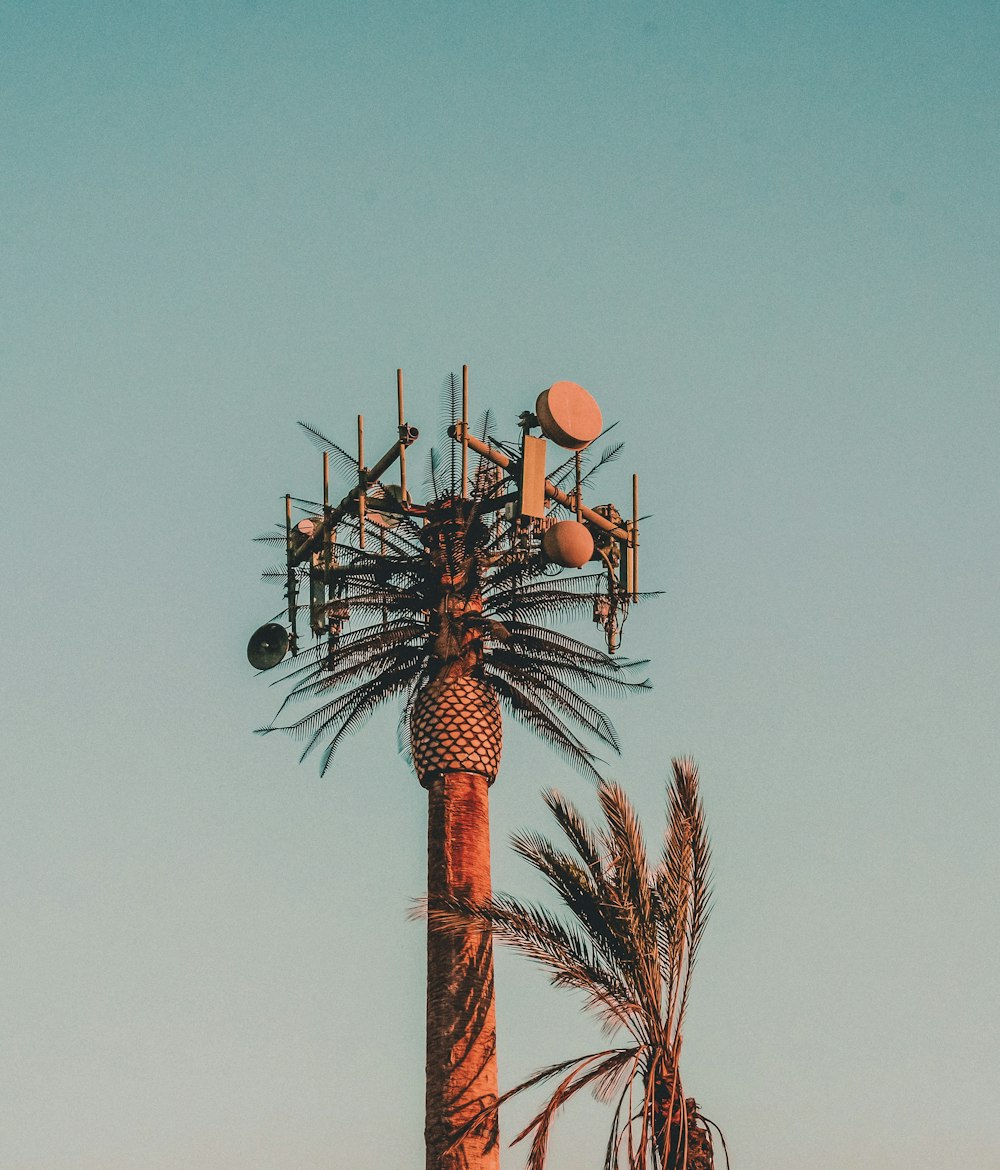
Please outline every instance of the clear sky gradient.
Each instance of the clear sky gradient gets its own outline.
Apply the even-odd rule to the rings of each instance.
[[[5,1170],[405,1170],[423,1162],[423,937],[406,910],[424,888],[425,797],[395,749],[395,710],[373,719],[322,780],[288,740],[251,736],[278,702],[243,657],[248,634],[280,607],[280,591],[258,580],[272,556],[249,538],[281,520],[283,492],[316,497],[321,468],[296,418],[351,441],[360,409],[372,452],[392,441],[395,367],[405,369],[409,420],[421,428],[414,478],[438,429],[441,379],[468,361],[474,412],[492,404],[505,434],[552,380],[572,378],[592,390],[628,447],[590,498],[625,501],[636,470],[645,512],[641,583],[664,594],[631,613],[623,651],[652,658],[653,695],[609,708],[626,748],[608,770],[626,784],[655,836],[670,754],[697,757],[716,854],[716,903],[693,988],[683,1061],[687,1087],[726,1131],[735,1170],[929,1170],[1000,1165],[997,1056],[1000,1040],[998,475],[998,11],[994,3],[779,3],[259,3],[0,5],[0,312],[3,814],[0,818],[0,1169]],[[574,1003],[511,955],[498,960],[501,1083],[600,1041]],[[539,789],[553,783],[593,811],[591,786],[511,725],[492,803],[496,886],[522,893],[538,889],[504,844],[513,828],[546,825]],[[608,1113],[589,1099],[568,1112],[552,1153],[553,1170],[594,1166]],[[511,1138],[529,1103],[503,1118]]]

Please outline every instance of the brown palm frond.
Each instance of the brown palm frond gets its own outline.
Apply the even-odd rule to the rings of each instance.
[[[320,772],[324,775],[334,750],[344,736],[353,730],[378,706],[404,690],[412,682],[420,663],[408,662],[393,670],[386,670],[376,679],[369,679],[293,723],[279,727],[272,724],[259,730],[260,735],[280,730],[297,737],[310,737],[299,759],[305,759],[319,744],[324,735],[331,734],[330,747],[324,754]]]
[[[447,490],[449,494],[455,495],[459,491],[456,451],[456,444],[450,441],[449,428],[455,424],[459,418],[461,405],[461,384],[455,372],[450,372],[444,379],[442,385],[442,404],[440,442],[448,452],[449,473]]]
[[[469,926],[470,922],[492,932],[496,938],[514,947],[532,961],[547,971],[553,986],[565,986],[583,993],[586,1004],[619,1027],[629,1023],[630,1015],[636,1007],[629,998],[629,990],[612,966],[607,964],[584,929],[565,923],[545,908],[525,903],[507,896],[498,896],[487,906],[477,906],[465,901],[435,904],[428,912],[428,918],[436,928],[458,931]]]
[[[528,1136],[534,1134],[525,1170],[544,1170],[551,1127],[557,1111],[581,1090],[607,1078],[608,1074],[616,1072],[634,1060],[634,1053],[628,1049],[620,1049],[608,1055],[598,1053],[581,1059],[574,1065],[572,1070],[557,1087],[542,1109],[514,1139],[511,1144],[516,1144]]]
[[[633,668],[631,663],[626,660],[611,659],[602,652],[575,638],[541,626],[510,620],[505,623],[511,635],[511,644],[523,653],[522,661],[527,665],[538,659],[556,663],[562,662],[568,665],[579,665],[592,668],[595,673],[628,678]]]
[[[570,921],[544,907],[498,894],[487,905],[449,907],[454,924],[476,922],[547,970],[552,983],[582,992],[587,1006],[612,1034],[622,1028],[632,1036],[634,1044],[553,1065],[504,1094],[495,1108],[520,1093],[558,1075],[563,1079],[514,1142],[532,1136],[527,1170],[544,1169],[551,1127],[559,1107],[588,1084],[602,1101],[616,1100],[603,1170],[712,1170],[711,1135],[693,1099],[684,1097],[679,1074],[682,1026],[694,957],[705,926],[709,896],[709,848],[695,765],[689,760],[674,760],[668,788],[668,824],[661,858],[651,867],[638,818],[622,787],[604,780],[597,785],[603,824],[595,829],[556,791],[544,797],[572,850],[564,852],[536,831],[515,835],[512,847],[548,880]]]
[[[648,680],[638,681],[621,676],[625,669],[620,663],[613,669],[605,669],[602,664],[579,662],[561,653],[555,656],[538,653],[528,660],[507,647],[512,639],[508,637],[498,644],[488,644],[486,651],[486,665],[490,671],[503,674],[518,682],[525,678],[530,687],[532,677],[544,672],[570,685],[579,685],[595,692],[612,693],[624,696],[651,688]]]
[[[390,677],[395,672],[402,672],[416,679],[422,664],[422,656],[419,649],[405,643],[385,648],[381,657],[381,666],[377,676],[373,679],[370,663],[363,661],[346,666],[341,665],[333,672],[326,671],[322,666],[313,668],[285,697],[274,718],[279,718],[288,705],[304,698],[317,695],[323,696],[330,692],[351,684],[361,685]]]
[[[425,624],[406,616],[389,620],[385,623],[348,630],[341,634],[336,650],[335,665],[330,664],[328,647],[321,642],[282,662],[277,669],[281,671],[281,677],[276,678],[271,685],[286,685],[297,678],[296,689],[300,689],[304,677],[315,677],[317,684],[341,671],[361,664],[373,675],[381,669],[382,655],[400,645],[422,643],[425,636]]]
[[[532,864],[546,879],[571,914],[588,934],[593,946],[605,965],[616,973],[616,977],[631,988],[626,998],[630,1004],[638,1005],[631,969],[634,965],[627,947],[623,945],[622,917],[616,906],[617,894],[604,873],[597,881],[571,857],[556,848],[539,833],[526,832],[513,835],[511,844],[514,850]]]
[[[690,976],[707,920],[711,893],[709,876],[710,852],[703,810],[699,796],[697,766],[689,759],[673,760],[673,781],[668,798],[668,826],[661,863],[658,869],[656,886],[663,903],[665,921],[670,923],[672,966],[669,978],[670,1010],[668,1020],[672,1035],[678,1034],[687,1002]]]
[[[544,792],[542,798],[565,835],[587,868],[593,881],[603,881],[603,862],[599,835],[592,830],[578,810],[555,789]]]

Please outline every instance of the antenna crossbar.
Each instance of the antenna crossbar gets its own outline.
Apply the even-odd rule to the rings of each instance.
[[[455,441],[463,443],[478,454],[504,469],[509,468],[513,460],[505,453],[480,440],[470,433],[466,425],[460,422],[449,428],[449,433]],[[581,503],[578,514],[589,523],[631,546],[634,538],[631,533]],[[548,480],[544,484],[545,496],[575,512],[577,508],[576,497],[563,492]]]
[[[401,451],[411,444],[418,436],[416,428],[410,427],[377,462],[372,468],[368,469],[364,477],[364,485],[360,483],[356,486],[316,524],[309,536],[300,544],[290,551],[290,556],[293,563],[301,563],[321,547],[326,526],[333,528],[355,507],[360,496],[367,491],[368,486],[381,478],[384,474],[398,459]]]

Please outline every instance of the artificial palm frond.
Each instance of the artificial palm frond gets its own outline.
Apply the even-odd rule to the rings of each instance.
[[[708,913],[710,853],[696,767],[690,759],[676,759],[668,785],[668,823],[661,855],[651,864],[634,808],[621,786],[601,780],[596,788],[603,821],[594,827],[563,797],[553,790],[544,797],[569,845],[567,852],[533,830],[515,835],[513,849],[543,875],[561,903],[563,914],[501,894],[481,906],[462,901],[430,911],[431,922],[447,930],[477,924],[545,969],[552,984],[583,992],[586,1006],[612,1035],[624,1029],[631,1043],[553,1064],[507,1091],[485,1114],[494,1113],[510,1098],[560,1076],[559,1084],[513,1143],[531,1138],[527,1170],[543,1170],[553,1121],[558,1108],[587,1086],[602,1100],[616,1101],[603,1170],[711,1170],[713,1163],[711,1129],[692,1098],[684,1099],[679,1072],[682,1027],[691,972]]]
[[[589,473],[605,463],[610,462],[617,458],[623,448],[624,444],[614,444],[603,451],[597,463],[592,468],[593,452],[593,444],[580,453],[581,465],[581,470]],[[576,454],[574,453],[555,469],[550,477],[550,481],[557,487],[561,487],[575,479]],[[603,429],[596,439],[602,438],[618,425],[617,420]]]
[[[288,497],[295,506],[309,515],[319,512],[322,506],[320,502],[308,499],[292,496]]]
[[[595,746],[619,751],[618,733],[594,697],[605,693],[625,697],[650,688],[641,673],[645,663],[615,656],[542,623],[592,616],[603,573],[569,574],[546,562],[536,547],[515,546],[515,528],[500,518],[499,508],[515,488],[511,473],[482,458],[462,496],[455,442],[447,438],[447,454],[432,448],[428,466],[428,505],[392,516],[392,524],[379,523],[371,509],[364,541],[358,514],[340,510],[336,529],[325,534],[322,563],[282,564],[267,567],[264,576],[304,591],[292,598],[296,615],[323,633],[315,650],[300,650],[279,667],[274,678],[288,689],[273,721],[260,731],[282,730],[305,741],[304,756],[324,747],[320,766],[325,771],[338,745],[383,701],[402,696],[401,742],[408,728],[408,710],[419,690],[470,651],[476,664],[460,666],[493,689],[505,710],[544,739],[587,775],[599,778]],[[311,423],[299,423],[312,443],[328,453],[351,482],[358,480],[358,460]],[[445,427],[454,425],[461,410],[461,381],[451,373],[443,384]],[[325,511],[317,502],[296,500],[307,518],[321,523]],[[495,419],[486,411],[475,429],[489,437]],[[315,602],[308,585],[321,572],[322,602]],[[279,545],[287,538],[281,529],[263,535],[265,543]],[[294,719],[289,713],[311,698],[315,708]],[[519,448],[488,438],[494,446],[517,458]],[[618,448],[608,448],[597,461],[596,468],[613,460]]]
[[[442,429],[439,442],[448,450],[448,465],[449,469],[448,492],[455,495],[458,491],[456,464],[456,444],[450,440],[448,429],[458,421],[461,404],[461,385],[455,373],[451,372],[445,378],[442,384]]]
[[[313,445],[331,455],[331,460],[347,478],[351,481],[352,485],[357,482],[359,465],[357,459],[336,443],[310,424],[299,419],[298,425],[302,428]]]
[[[444,481],[441,477],[441,458],[437,448],[432,447],[428,452],[427,469],[424,481],[424,489],[435,499],[439,498],[445,494],[444,487]]]

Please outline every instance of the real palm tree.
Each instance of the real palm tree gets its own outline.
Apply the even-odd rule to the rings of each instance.
[[[314,701],[306,715],[259,729],[282,730],[305,741],[302,757],[321,749],[321,773],[326,771],[338,746],[381,705],[401,697],[400,741],[408,747],[419,780],[428,792],[428,897],[431,907],[459,898],[479,902],[491,897],[487,791],[499,771],[503,707],[586,773],[597,776],[594,741],[617,752],[618,738],[607,716],[580,691],[631,694],[650,685],[634,675],[643,664],[616,657],[537,622],[591,612],[604,577],[597,573],[554,576],[525,528],[497,520],[515,485],[507,475],[485,462],[464,485],[452,449],[449,459],[432,454],[428,483],[431,500],[425,507],[398,510],[376,528],[356,512],[345,516],[329,549],[324,579],[328,599],[313,630],[325,638],[312,649],[286,661],[285,676],[292,685],[275,719],[302,699]],[[484,1110],[497,1096],[492,941],[477,930],[444,931],[428,924],[426,1170],[496,1170],[498,1163],[496,1116]],[[315,428],[301,425],[357,482],[358,462]],[[321,508],[300,500],[308,516],[321,520]],[[285,565],[264,574],[285,578]],[[345,615],[360,625],[344,632]],[[596,464],[615,457],[613,447]],[[448,386],[454,408],[455,379]]]
[[[610,1036],[623,1035],[625,1042],[548,1066],[503,1095],[490,1110],[494,1114],[505,1101],[537,1085],[558,1080],[553,1093],[514,1141],[531,1138],[527,1170],[544,1170],[552,1123],[559,1108],[585,1087],[614,1104],[613,1121],[603,1163],[604,1170],[659,1168],[663,1170],[708,1170],[714,1165],[711,1132],[694,1099],[684,1097],[679,1068],[683,1024],[693,966],[708,914],[710,850],[694,762],[674,759],[668,791],[668,824],[660,857],[650,865],[637,816],[622,788],[602,780],[597,789],[604,825],[593,829],[573,806],[554,790],[544,798],[571,848],[563,851],[537,832],[516,835],[512,847],[543,874],[569,913],[568,919],[543,907],[501,894],[479,905],[461,898],[442,908],[430,907],[429,916],[440,928],[467,930],[471,922],[545,967],[554,985],[580,991]]]

